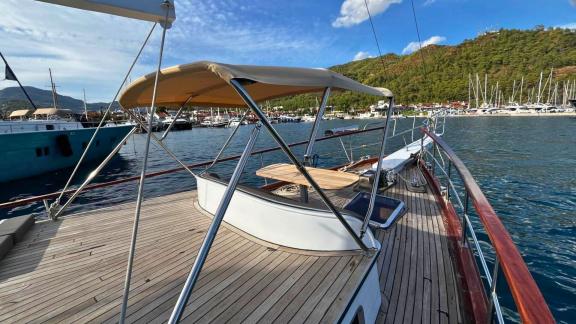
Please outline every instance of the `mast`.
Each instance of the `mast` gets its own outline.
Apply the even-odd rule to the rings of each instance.
[[[471,93],[472,82],[471,78],[471,74],[469,74],[469,79],[468,96],[468,103],[467,108],[470,109]]]
[[[53,81],[52,73],[50,68],[49,67],[49,72],[51,83],[52,92],[53,102],[53,107],[56,108],[57,108],[57,104],[56,89],[55,85]]]
[[[520,106],[522,103],[522,99],[523,83],[523,76],[522,76],[520,88],[519,102]]]
[[[547,102],[550,103],[552,90],[552,83],[553,73],[553,69],[552,67],[548,80],[547,79],[548,87],[548,95]]]
[[[87,108],[86,101],[86,97],[85,90],[83,87],[83,99],[84,109],[86,121],[88,121]]]
[[[516,87],[515,89],[516,80],[514,78],[513,84],[513,88],[512,95],[510,101],[511,102],[513,102],[515,98],[515,91]]]
[[[488,103],[486,102],[487,98],[487,86],[488,82],[487,84],[488,80],[487,82],[488,78],[486,73],[485,76],[485,85],[484,89],[485,87],[484,94],[484,104]]]
[[[4,57],[0,51],[0,56],[4,62],[6,66],[6,71],[9,72],[9,76],[7,73],[6,78],[11,80],[11,76],[16,81],[30,103],[34,109],[38,109],[34,103],[29,95],[9,65],[7,61]]]
[[[479,92],[481,91],[480,86],[479,76],[480,75],[476,74],[476,86],[477,92],[475,97],[476,101],[476,108],[480,107],[479,106],[479,100],[480,94]]]
[[[537,100],[537,104],[540,104],[541,98],[541,89],[543,73],[541,70],[540,76],[538,88]]]

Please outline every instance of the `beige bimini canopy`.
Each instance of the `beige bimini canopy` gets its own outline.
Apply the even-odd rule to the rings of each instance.
[[[229,83],[232,79],[245,80],[244,86],[257,103],[265,100],[302,93],[318,92],[330,86],[334,90],[348,90],[378,96],[392,97],[392,93],[386,89],[367,86],[334,72],[324,69],[261,66],[233,65],[202,61],[194,63],[166,68],[161,71],[158,85],[156,102],[156,106],[180,106],[192,97],[188,104],[196,106],[235,107],[245,106],[244,102]],[[121,95],[119,101],[122,107],[126,109],[138,107],[149,106],[151,102],[155,73],[151,73],[132,82]]]
[[[33,115],[52,115],[56,114],[58,110],[55,108],[39,108],[34,111]]]
[[[9,117],[10,118],[22,117],[27,116],[30,112],[30,110],[25,109],[23,110],[18,110],[12,111]]]

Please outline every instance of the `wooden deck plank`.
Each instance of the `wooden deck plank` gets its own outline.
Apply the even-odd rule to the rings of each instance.
[[[128,246],[133,218],[133,202],[65,217],[57,222],[39,222],[0,264],[0,322],[38,322],[45,321],[111,323],[118,321]],[[336,322],[374,259],[358,256],[331,256],[296,254],[292,251],[277,250],[229,228],[221,227],[185,312],[184,322],[310,322]],[[378,269],[382,299],[378,322],[462,323],[463,319],[454,265],[451,259],[442,216],[434,197],[430,192],[418,193],[408,191],[402,179],[409,179],[418,169],[404,170],[395,185],[385,191],[384,195],[405,201],[408,211],[391,230],[374,232],[383,247],[375,263]],[[167,320],[196,255],[210,219],[194,205],[195,191],[148,199],[144,204],[129,304],[127,322],[163,322]],[[351,186],[343,189],[327,191],[328,196],[340,207],[347,203],[356,193]],[[311,203],[321,204],[316,193],[311,192]]]

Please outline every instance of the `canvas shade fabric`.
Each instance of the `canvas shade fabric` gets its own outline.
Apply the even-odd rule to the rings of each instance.
[[[30,110],[14,110],[16,111],[12,111],[9,117],[9,118],[18,117],[22,117],[28,115],[30,112]]]
[[[392,93],[386,89],[367,86],[334,72],[324,69],[239,65],[226,64],[204,61],[170,67],[161,70],[158,83],[156,101],[156,106],[179,106],[183,104],[191,97],[189,104],[194,106],[231,107],[240,107],[246,105],[229,83],[234,79],[241,81],[245,88],[256,102],[297,94],[323,91],[327,87],[337,90],[348,90],[376,96],[392,97]],[[124,90],[119,99],[120,104],[124,109],[149,106],[151,102],[154,83],[155,73],[151,73],[134,81]]]

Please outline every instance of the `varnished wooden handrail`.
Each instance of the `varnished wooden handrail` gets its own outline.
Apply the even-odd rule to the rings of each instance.
[[[505,277],[513,297],[521,319],[525,323],[555,323],[554,318],[543,296],[510,235],[467,168],[451,148],[442,138],[425,128],[421,128],[422,132],[429,136],[446,154],[459,174],[479,217],[490,240],[500,263],[500,266]]]

